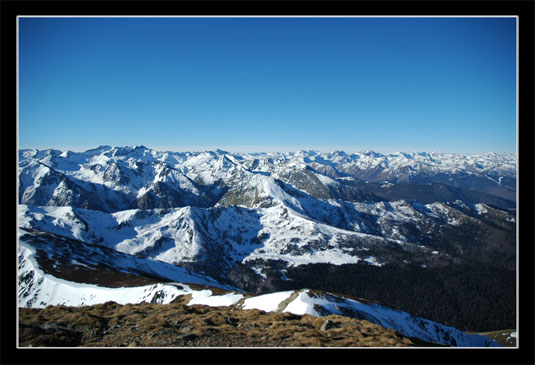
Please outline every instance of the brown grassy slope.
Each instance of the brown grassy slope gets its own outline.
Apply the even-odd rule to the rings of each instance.
[[[402,336],[394,331],[369,322],[336,315],[324,317],[302,316],[286,313],[268,313],[257,310],[243,310],[233,307],[211,307],[198,305],[186,306],[189,295],[181,297],[179,301],[166,305],[149,304],[149,303],[121,305],[111,302],[99,305],[80,307],[52,306],[42,309],[20,308],[19,313],[19,346],[24,347],[60,347],[83,346],[115,347],[132,346],[157,347],[279,347],[353,347],[438,346]]]

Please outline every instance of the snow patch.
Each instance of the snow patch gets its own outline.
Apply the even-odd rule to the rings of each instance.
[[[257,296],[245,299],[242,309],[255,309],[262,310],[268,312],[277,311],[279,304],[289,298],[294,291],[284,291],[282,292],[278,292],[267,294]]]

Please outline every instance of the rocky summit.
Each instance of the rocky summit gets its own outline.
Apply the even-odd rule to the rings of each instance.
[[[436,347],[440,345],[406,337],[393,330],[366,321],[332,314],[327,317],[301,316],[288,313],[269,313],[258,310],[240,310],[224,307],[211,307],[198,305],[190,306],[178,303],[163,305],[145,303],[121,305],[113,302],[98,305],[79,307],[51,306],[44,309],[35,309],[25,308],[20,310],[20,346],[25,347],[71,347],[76,346],[101,347],[299,347]]]

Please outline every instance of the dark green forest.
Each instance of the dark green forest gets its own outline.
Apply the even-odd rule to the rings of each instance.
[[[323,290],[378,302],[389,307],[466,331],[490,331],[516,327],[516,273],[508,270],[487,267],[479,264],[432,268],[423,268],[417,265],[387,265],[380,267],[364,264],[333,265],[329,264],[311,264],[287,268],[286,276],[292,280],[278,282],[284,290],[306,288]]]

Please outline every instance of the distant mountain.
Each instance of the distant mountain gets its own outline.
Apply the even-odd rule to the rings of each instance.
[[[469,335],[454,328],[410,315],[375,303],[307,289],[273,293],[257,296],[252,296],[221,284],[210,278],[170,265],[156,261],[135,258],[103,247],[39,231],[25,229],[20,231],[19,254],[19,303],[22,307],[41,308],[57,304],[76,306],[100,304],[112,301],[122,304],[146,302],[161,304],[168,304],[180,296],[189,295],[188,305],[199,304],[211,306],[233,306],[242,310],[257,309],[269,312],[286,312],[301,315],[326,316],[334,314],[366,320],[394,330],[405,336],[441,345],[461,347],[486,347],[499,345],[486,336]]]
[[[135,208],[149,209],[190,206],[209,207],[217,204],[255,207],[260,201],[255,196],[255,186],[274,180],[282,187],[289,186],[314,198],[350,201],[409,200],[420,195],[423,184],[440,184],[456,187],[447,191],[450,201],[461,200],[468,204],[489,203],[502,208],[513,208],[516,197],[516,156],[512,154],[489,154],[469,156],[452,154],[402,153],[386,155],[370,152],[349,155],[342,152],[324,154],[313,151],[281,154],[232,154],[222,151],[181,153],[152,151],[143,146],[129,147],[116,147],[102,146],[96,149],[79,153],[54,150],[20,150],[19,155],[19,199],[21,204],[40,205],[73,206],[109,212]],[[370,182],[395,183],[404,183],[403,188],[390,193],[378,191],[377,184],[365,185]],[[440,197],[441,190],[430,191],[428,187],[424,194],[427,203],[432,197]]]

